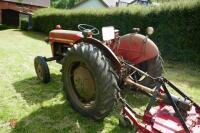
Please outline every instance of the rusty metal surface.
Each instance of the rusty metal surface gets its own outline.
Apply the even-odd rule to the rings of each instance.
[[[81,66],[80,66],[74,70],[73,75],[74,84],[77,92],[78,92],[78,95],[85,100],[90,100],[90,99],[95,97],[95,83],[93,78],[88,69],[85,68]]]
[[[131,85],[135,86],[142,91],[147,92],[145,93],[153,94],[154,93],[154,89],[152,89],[148,87],[142,85],[135,82],[128,77],[124,79],[125,84]]]

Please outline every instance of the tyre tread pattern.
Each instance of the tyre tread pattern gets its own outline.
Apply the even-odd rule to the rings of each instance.
[[[72,98],[69,98],[71,97],[67,95],[66,88],[67,90],[67,86],[64,82],[64,89],[66,93],[68,99],[73,108],[77,111],[86,116],[88,116],[96,120],[98,120],[102,119],[108,115],[112,110],[115,102],[116,90],[119,89],[114,71],[111,66],[108,59],[107,59],[99,49],[91,44],[85,43],[81,42],[83,43],[76,44],[71,48],[70,49],[65,58],[64,57],[63,69],[65,69],[65,63],[67,63],[67,60],[71,55],[76,54],[80,55],[81,58],[85,58],[89,62],[93,69],[93,73],[96,75],[95,80],[97,88],[98,94],[97,99],[95,104],[96,104],[95,108],[90,112],[89,112],[82,110],[73,103]],[[65,77],[64,75],[63,80]]]
[[[145,71],[146,72],[151,76],[155,78],[160,77],[163,75],[163,63],[162,59],[160,55],[156,56],[155,58],[151,59],[148,61],[147,62],[147,67]],[[146,78],[140,82],[142,84],[148,87],[153,88],[157,85],[149,78]]]
[[[46,62],[44,57],[38,56],[34,59],[35,72],[36,70],[37,64],[40,64],[42,68],[43,76],[43,80],[41,80],[45,83],[49,83],[50,81],[50,73],[48,65]]]

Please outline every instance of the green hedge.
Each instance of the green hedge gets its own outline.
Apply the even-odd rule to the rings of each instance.
[[[190,62],[200,64],[200,45],[199,41],[200,35],[200,0],[193,0],[192,2],[187,0],[183,0],[179,2],[172,2],[163,4],[159,7],[155,6],[146,7],[140,6],[133,6],[126,8],[117,8],[96,10],[92,9],[88,10],[66,10],[50,9],[46,9],[38,10],[33,17],[33,29],[39,31],[46,33],[55,28],[55,25],[59,24],[62,25],[63,29],[73,30],[77,30],[77,25],[81,23],[85,23],[93,25],[99,28],[103,26],[108,26],[112,25],[119,29],[122,34],[129,33],[133,27],[140,27],[143,31],[148,26],[153,26],[155,29],[155,33],[151,38],[155,41],[159,48],[164,58],[171,60],[175,60],[179,61]]]

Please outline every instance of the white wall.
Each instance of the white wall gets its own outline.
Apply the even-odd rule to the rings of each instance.
[[[98,0],[89,0],[81,4],[74,8],[87,8],[85,9],[90,8],[105,8],[105,5],[101,2]]]

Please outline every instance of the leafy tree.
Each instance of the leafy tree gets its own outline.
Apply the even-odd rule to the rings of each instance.
[[[69,0],[51,0],[51,6],[57,8],[67,8],[67,5]]]
[[[55,8],[60,8],[64,9],[68,8],[72,8],[76,5],[75,4],[80,2],[81,1],[83,0],[51,0],[51,6]]]
[[[75,0],[69,0],[68,3],[68,8],[71,8],[75,6]]]
[[[24,1],[22,0],[17,0],[17,2],[21,3],[22,2]]]

